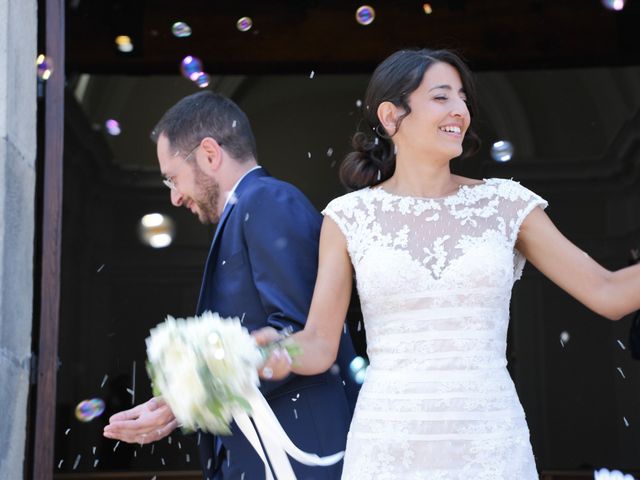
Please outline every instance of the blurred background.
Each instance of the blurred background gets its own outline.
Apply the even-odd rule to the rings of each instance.
[[[66,5],[66,87],[61,300],[54,478],[198,478],[197,437],[179,433],[147,447],[117,444],[100,436],[110,414],[147,400],[151,394],[145,367],[145,337],[168,314],[184,317],[193,313],[213,227],[202,227],[188,211],[171,207],[168,190],[162,183],[150,132],[163,112],[184,96],[208,88],[233,98],[248,115],[256,134],[259,161],[271,174],[301,187],[318,209],[343,192],[336,173],[360,124],[362,100],[369,76],[377,64],[392,52],[406,47],[451,48],[462,54],[476,74],[480,111],[474,125],[484,144],[477,156],[453,163],[456,173],[478,178],[498,177],[515,179],[549,200],[548,214],[567,237],[609,269],[627,266],[631,250],[640,247],[640,3],[633,0],[502,0],[378,1],[367,4],[343,0],[220,1],[170,0],[69,0]],[[631,357],[628,343],[631,318],[613,324],[591,313],[529,266],[514,291],[508,351],[509,367],[527,415],[536,460],[544,478],[591,478],[594,468],[606,467],[640,473],[640,363]]]

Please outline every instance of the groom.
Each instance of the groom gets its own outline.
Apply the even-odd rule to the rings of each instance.
[[[302,193],[293,186],[272,177],[257,164],[255,142],[248,119],[233,101],[212,92],[202,92],[184,98],[166,112],[154,130],[160,167],[165,183],[171,190],[171,201],[174,206],[187,208],[204,223],[218,223],[206,263],[196,314],[209,310],[224,316],[238,316],[249,332],[269,325],[279,330],[291,328],[295,331],[304,328],[315,282],[321,216]],[[302,450],[324,456],[344,450],[356,389],[353,383],[343,385],[343,379],[334,372],[313,376],[291,376],[280,381],[262,381],[261,391],[292,441]],[[220,480],[264,479],[264,464],[234,423],[232,436],[202,435],[199,447],[204,478]],[[103,432],[106,437],[134,443],[147,443],[168,436],[178,425],[168,406],[159,397],[134,408],[114,415]],[[339,479],[342,463],[330,467],[310,467],[291,460],[297,478]],[[348,335],[343,335],[338,362],[341,372],[348,372],[348,364],[355,354]],[[262,371],[263,378],[270,374]]]

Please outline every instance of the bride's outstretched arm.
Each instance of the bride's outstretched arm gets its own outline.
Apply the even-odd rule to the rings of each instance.
[[[524,221],[519,232],[516,247],[535,267],[556,284],[593,311],[611,320],[617,320],[634,311],[640,309],[640,264],[611,272],[600,265],[562,235],[542,209],[536,207]]]
[[[302,348],[302,354],[296,358],[293,366],[280,355],[272,355],[266,365],[269,375],[261,375],[276,380],[285,377],[291,371],[305,375],[317,374],[328,370],[336,359],[341,335],[351,295],[353,272],[345,237],[331,217],[325,216],[320,235],[318,272],[308,318],[304,329],[290,336]],[[277,336],[277,331],[268,327],[252,332],[259,344],[264,344],[274,340]]]

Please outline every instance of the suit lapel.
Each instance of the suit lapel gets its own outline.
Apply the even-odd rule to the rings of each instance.
[[[218,245],[220,236],[226,222],[237,201],[233,202],[228,202],[223,211],[212,240],[205,266],[201,287],[196,309],[197,314],[201,314],[201,308],[209,271],[213,268],[212,261],[215,257],[215,253]],[[249,186],[253,179],[268,175],[263,167],[247,173],[237,186],[234,193],[237,200],[241,196],[243,191]]]

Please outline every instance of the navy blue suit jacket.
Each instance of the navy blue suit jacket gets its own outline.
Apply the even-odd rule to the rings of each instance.
[[[198,315],[208,310],[224,315],[241,317],[244,326],[251,331],[268,325],[280,329],[290,326],[296,331],[304,328],[316,279],[321,216],[304,195],[292,185],[273,178],[263,169],[256,169],[245,176],[236,188],[234,200],[225,207],[213,239],[206,265],[197,310]],[[332,454],[344,449],[357,388],[348,378],[348,364],[354,355],[350,337],[343,333],[337,368],[319,375],[309,376],[292,375],[280,381],[262,381],[261,390],[284,429],[299,448],[322,456]],[[200,456],[206,479],[264,479],[264,466],[252,447],[234,424],[233,435],[215,438],[210,435],[202,435],[200,441]],[[290,459],[298,479],[339,479],[342,463],[331,467],[308,467]],[[338,371],[345,375],[346,388]]]

